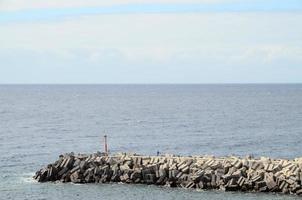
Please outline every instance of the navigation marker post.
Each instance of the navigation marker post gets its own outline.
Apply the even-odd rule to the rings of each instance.
[[[108,155],[108,151],[107,140],[107,135],[104,135],[104,152],[107,156]]]

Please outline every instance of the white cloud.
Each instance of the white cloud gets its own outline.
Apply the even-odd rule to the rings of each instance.
[[[235,2],[240,0],[151,0],[153,1],[147,0],[0,0],[0,11],[12,11],[28,9],[51,8],[60,8],[79,7],[83,7],[106,6],[118,5],[129,4],[148,4],[153,3],[151,4],[160,3],[168,4],[179,3],[184,3],[188,4],[193,3],[212,3],[231,2]]]
[[[75,19],[42,23],[3,24],[0,28],[0,54],[2,74],[0,78],[4,79],[11,76],[4,74],[13,74],[13,70],[5,73],[5,68],[16,69],[20,70],[24,65],[37,73],[36,77],[46,77],[43,73],[47,74],[48,82],[58,77],[54,74],[60,73],[62,77],[59,82],[65,82],[63,72],[67,72],[72,68],[75,74],[93,77],[88,81],[99,82],[144,82],[145,78],[149,82],[184,82],[185,78],[191,82],[250,82],[267,80],[278,81],[283,75],[298,81],[297,75],[302,73],[301,65],[302,61],[302,29],[299,25],[302,20],[302,14],[294,13],[205,13],[201,14],[160,14],[110,15],[88,16]],[[114,74],[126,74],[117,79]],[[72,79],[76,82],[83,82],[82,79]],[[41,72],[45,67],[49,73]]]
[[[245,62],[250,64],[252,63],[257,64],[257,62],[261,64],[265,64],[278,63],[278,61],[282,60],[293,61],[298,61],[302,63],[302,47],[287,45],[256,45],[243,49],[242,53],[233,59],[232,61],[237,62]],[[254,59],[257,58],[256,60]]]
[[[296,13],[268,14],[262,13],[218,13],[212,14],[150,14],[128,15],[108,15],[81,17],[76,19],[43,23],[3,24],[0,28],[1,35],[0,42],[2,48],[41,49],[56,51],[62,49],[96,49],[103,48],[116,49],[143,54],[144,49],[154,55],[165,57],[165,51],[175,51],[179,49],[186,51],[193,49],[203,49],[205,54],[208,49],[224,49],[229,50],[243,48],[249,51],[255,51],[249,47],[260,46],[265,51],[270,51],[272,57],[279,52],[284,52],[283,46],[301,47],[302,39],[302,29],[298,25],[302,19],[302,14]]]

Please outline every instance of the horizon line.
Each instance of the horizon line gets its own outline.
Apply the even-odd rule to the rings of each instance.
[[[0,83],[0,86],[13,85],[58,85],[103,85],[298,85],[302,84],[302,82],[259,82],[239,83],[233,82],[235,83],[228,82],[230,83],[225,82],[227,83]]]

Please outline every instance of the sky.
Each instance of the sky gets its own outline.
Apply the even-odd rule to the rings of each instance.
[[[146,83],[302,83],[302,0],[151,0],[109,0],[0,0],[0,84],[27,84],[44,83],[61,84]]]

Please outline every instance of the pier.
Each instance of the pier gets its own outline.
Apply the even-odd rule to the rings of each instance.
[[[38,182],[69,182],[82,184],[87,183],[102,183],[119,182],[131,184],[151,184],[172,187],[177,187],[193,189],[217,189],[225,191],[232,191],[269,192],[289,194],[302,195],[302,187],[301,183],[302,177],[302,158],[290,160],[280,159],[274,159],[263,157],[256,159],[249,157],[244,158],[236,157],[223,157],[217,158],[213,156],[194,156],[186,157],[169,155],[159,156],[144,156],[124,153],[110,156],[106,153],[97,153],[88,155],[69,153],[70,154],[60,155],[58,160],[37,171],[34,177]]]

